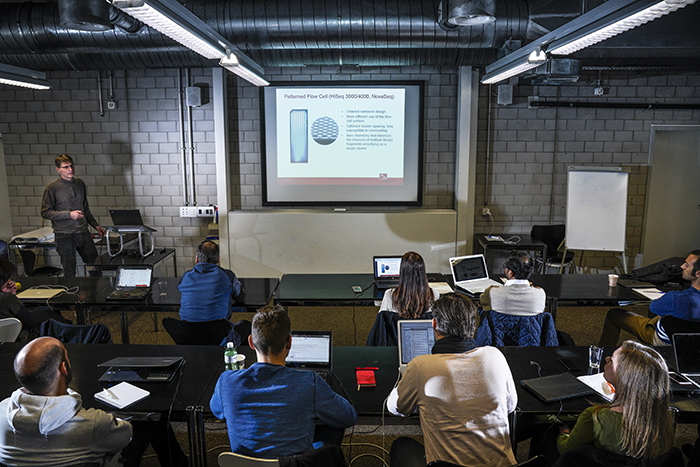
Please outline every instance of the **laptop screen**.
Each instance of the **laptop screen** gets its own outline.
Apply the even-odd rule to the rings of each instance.
[[[290,351],[286,359],[286,366],[308,368],[326,368],[330,369],[332,358],[332,332],[328,331],[292,331],[292,343]]]
[[[700,374],[700,334],[681,334],[677,333],[672,336],[674,350],[676,361],[676,368],[679,373],[684,374]]]
[[[391,279],[393,278],[398,279],[400,275],[401,256],[386,256],[384,257],[374,257],[374,273],[375,279]]]
[[[151,283],[152,269],[149,267],[133,268],[135,267],[120,267],[118,271],[117,286],[119,288],[130,287],[128,288],[150,287]]]
[[[471,280],[488,278],[485,262],[483,255],[472,255],[463,257],[451,258],[450,261],[455,282],[461,282]]]
[[[138,209],[132,209],[118,210],[110,210],[110,215],[115,226],[119,226],[122,225],[126,226],[133,225],[143,225],[142,218]]]
[[[399,346],[399,352],[400,364],[404,365],[411,361],[414,357],[431,353],[432,348],[435,342],[435,335],[432,326],[432,320],[398,320]]]

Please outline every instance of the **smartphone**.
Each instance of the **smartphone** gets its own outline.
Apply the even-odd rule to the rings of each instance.
[[[571,359],[567,358],[558,358],[558,361],[569,371],[575,371],[580,369],[579,366],[574,363]]]
[[[361,293],[363,291],[362,287],[358,286],[353,286],[352,289],[354,293]]]

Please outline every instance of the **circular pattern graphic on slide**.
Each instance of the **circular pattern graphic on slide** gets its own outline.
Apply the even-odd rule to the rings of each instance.
[[[338,125],[331,117],[321,117],[314,121],[311,127],[311,135],[315,142],[322,145],[329,145],[336,141],[339,131]]]

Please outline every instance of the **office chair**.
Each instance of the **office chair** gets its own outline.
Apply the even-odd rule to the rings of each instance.
[[[544,272],[546,273],[548,266],[559,268],[560,270],[564,267],[568,268],[569,272],[576,273],[575,260],[575,253],[567,250],[564,257],[564,252],[559,251],[564,244],[565,239],[566,227],[563,223],[559,225],[534,225],[531,230],[531,236],[536,239],[541,241],[547,245],[547,256],[544,260]]]
[[[51,276],[58,275],[62,272],[61,268],[50,266],[43,266],[35,269],[34,266],[36,262],[36,255],[32,250],[20,248],[19,251],[23,263],[25,276]]]
[[[0,240],[0,259],[4,259],[5,260],[10,261],[9,252],[9,250],[7,242],[3,240]]]
[[[41,323],[40,330],[40,334],[42,337],[46,336],[53,337],[64,343],[105,344],[109,344],[113,343],[109,329],[103,324],[79,325],[67,324],[61,323],[53,319]]]
[[[168,317],[164,317],[162,321],[163,326],[177,345],[220,345],[225,337],[228,336],[232,326],[231,322],[225,319],[197,322],[190,322]]]
[[[5,342],[15,342],[20,333],[22,328],[22,324],[20,320],[16,318],[5,318],[0,320],[0,343]]]
[[[578,466],[593,467],[626,467],[630,466],[641,467],[684,467],[684,462],[683,455],[680,449],[674,446],[665,454],[655,459],[645,461],[613,453],[597,448],[592,445],[586,445],[567,451],[558,458],[552,467],[574,467]]]
[[[223,452],[218,457],[218,465],[221,467],[279,467],[279,459],[262,459],[250,457],[230,452]]]

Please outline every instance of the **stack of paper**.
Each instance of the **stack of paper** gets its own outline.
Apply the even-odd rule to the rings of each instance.
[[[110,388],[107,388],[95,394],[95,399],[96,399],[120,409],[124,408],[150,395],[149,391],[140,388],[126,382],[123,382]]]
[[[650,300],[654,300],[660,298],[665,293],[656,288],[632,288],[635,292],[649,299]]]

